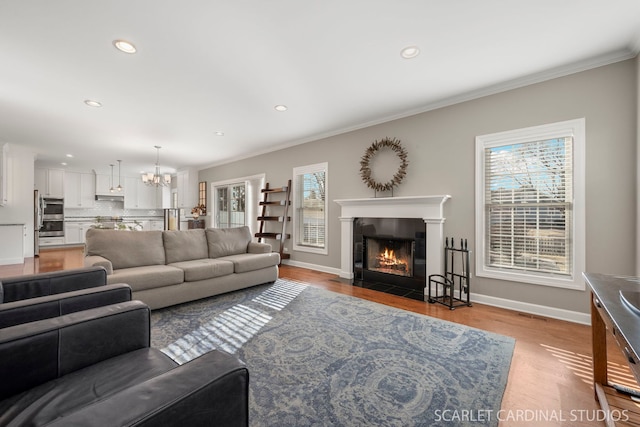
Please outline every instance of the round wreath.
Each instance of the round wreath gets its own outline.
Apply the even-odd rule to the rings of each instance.
[[[360,173],[363,180],[368,186],[376,191],[388,191],[393,189],[393,187],[400,184],[406,174],[406,169],[408,165],[407,153],[398,140],[394,138],[385,138],[383,139],[374,141],[370,147],[365,152],[360,162]],[[393,175],[392,179],[385,183],[381,183],[374,180],[371,176],[371,170],[369,166],[370,161],[381,149],[391,149],[397,155],[401,162],[398,171]]]

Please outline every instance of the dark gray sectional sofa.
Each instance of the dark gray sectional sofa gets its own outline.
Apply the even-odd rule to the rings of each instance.
[[[220,294],[264,283],[274,282],[278,276],[279,254],[272,252],[269,244],[253,242],[248,226],[228,229],[199,229],[179,231],[128,231],[93,229],[86,231],[85,266],[102,266],[107,270],[107,283],[126,283],[132,288],[132,299],[144,301],[151,309],[160,308]]]

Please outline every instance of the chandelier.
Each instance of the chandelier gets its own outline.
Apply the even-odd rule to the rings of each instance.
[[[160,174],[159,151],[161,147],[157,145],[153,147],[157,149],[157,159],[155,165],[155,172],[143,173],[142,178],[143,183],[150,186],[168,186],[171,182],[171,174]]]

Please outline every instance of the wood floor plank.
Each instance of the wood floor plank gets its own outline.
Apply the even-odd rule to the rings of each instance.
[[[452,311],[441,305],[414,300],[353,286],[332,274],[283,265],[280,269],[280,277],[301,281],[325,289],[457,323],[513,337],[516,343],[501,412],[492,416],[502,419],[500,426],[604,426],[604,422],[594,419],[600,408],[594,397],[591,345],[591,327],[474,303],[473,307],[463,307]],[[0,266],[0,278],[17,275],[82,267],[83,249],[77,248],[42,251],[39,258],[27,259],[23,266]],[[638,387],[612,337],[607,337],[607,347],[609,363],[609,380]],[[527,420],[527,416],[534,416],[534,420]],[[550,420],[544,421],[545,416]]]

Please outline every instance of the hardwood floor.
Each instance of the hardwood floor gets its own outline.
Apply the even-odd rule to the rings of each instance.
[[[500,426],[603,426],[599,404],[595,401],[592,382],[591,347],[591,330],[588,326],[506,310],[480,304],[451,311],[446,307],[401,297],[353,286],[335,275],[283,265],[280,269],[281,277],[300,281],[332,291],[350,295],[379,303],[513,337],[516,341],[508,382],[500,414],[493,414],[493,418],[500,418]],[[23,265],[0,266],[0,278],[10,276],[82,267],[83,248],[73,248],[41,251],[40,257],[28,259]],[[609,355],[609,374],[611,381],[638,387],[620,352],[611,339],[607,346]]]

